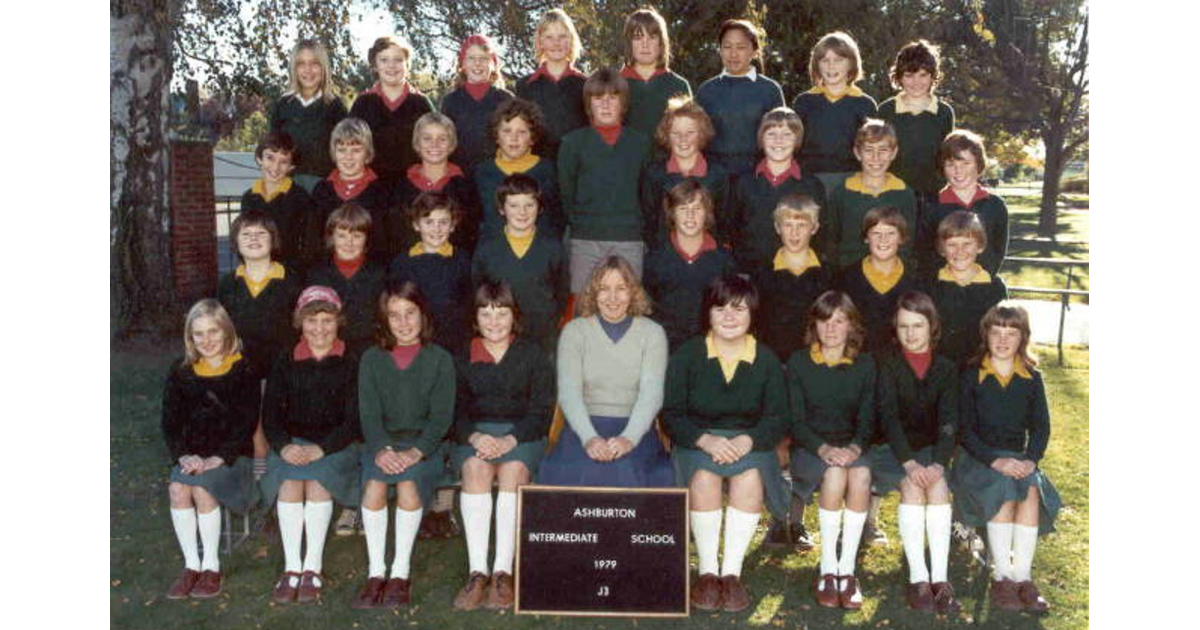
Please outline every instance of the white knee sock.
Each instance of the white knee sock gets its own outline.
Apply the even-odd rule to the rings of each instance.
[[[302,535],[304,527],[304,504],[297,502],[290,502],[278,501],[277,506],[277,513],[282,546],[284,555],[286,572],[298,572],[302,571],[301,547]]]
[[[910,583],[916,583],[929,581],[930,573],[926,565],[925,554],[926,506],[922,505],[901,503],[898,507],[897,522],[910,573]]]
[[[838,575],[843,576],[849,576],[854,574],[858,547],[867,515],[867,512],[857,512],[846,508],[844,513],[841,552],[838,563]]]
[[[174,529],[184,557],[185,568],[195,571],[199,571],[201,566],[200,562],[197,535],[197,523],[196,510],[190,507],[181,509],[171,508],[171,515]]]
[[[821,537],[820,542],[821,547],[820,556],[820,575],[837,574],[837,542],[843,510],[827,510],[819,507],[818,513],[820,533]]]
[[[463,529],[468,549],[469,565],[469,571],[487,574],[487,565],[490,529],[492,513],[492,502],[490,493],[483,493],[475,494],[464,492],[460,496],[460,504],[463,521]]]
[[[333,506],[333,501],[323,501],[319,502],[307,501],[304,507],[304,517],[306,540],[306,548],[303,566],[303,570],[321,574],[323,567],[323,551],[330,521],[332,516]]]
[[[1026,581],[1031,579],[1031,567],[1037,543],[1038,527],[1016,524],[1013,528],[1013,579],[1017,581]]]
[[[371,510],[363,505],[362,510],[362,520],[367,546],[369,562],[368,578],[385,578],[386,570],[385,554],[386,550],[386,532],[388,524],[387,507],[377,510]]]
[[[390,578],[408,579],[410,570],[411,553],[415,542],[424,508],[419,508],[410,511],[397,507],[395,511],[396,518],[395,531],[395,555],[393,559]]]
[[[1013,579],[1012,547],[1013,543],[1013,523],[1005,523],[987,522],[987,535],[989,552],[993,566],[993,575],[995,580],[1006,579]]]
[[[930,570],[930,578],[932,582],[948,582],[947,575],[948,559],[952,527],[952,507],[949,503],[939,505],[927,505],[925,509],[925,525],[928,538]]]
[[[495,505],[496,537],[496,549],[493,570],[512,574],[516,540],[517,496],[515,492],[501,492],[497,493]]]
[[[199,513],[197,518],[201,544],[203,548],[203,556],[201,564],[202,570],[220,572],[219,545],[222,523],[221,516],[223,511],[219,506],[207,514]]]
[[[727,506],[725,512],[724,549],[721,572],[721,576],[733,575],[740,576],[745,553],[751,542],[760,518],[760,514],[741,511],[731,506]]]
[[[699,574],[717,574],[719,570],[718,559],[718,550],[722,516],[721,509],[707,511],[690,511],[691,532],[695,543],[699,562]]]

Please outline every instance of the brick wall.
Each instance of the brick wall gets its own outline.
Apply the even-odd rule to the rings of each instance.
[[[212,145],[206,142],[172,140],[170,146],[170,189],[171,227],[170,236],[175,287],[179,297],[186,305],[201,298],[215,296],[217,279],[217,244],[215,232],[215,210]]]

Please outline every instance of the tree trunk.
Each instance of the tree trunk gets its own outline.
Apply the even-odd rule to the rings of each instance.
[[[1065,167],[1066,156],[1064,155],[1065,131],[1062,126],[1052,121],[1043,137],[1046,152],[1041,203],[1039,213],[1037,233],[1043,237],[1055,238],[1057,233],[1058,201],[1062,173]]]
[[[157,331],[176,325],[169,239],[168,133],[169,87],[172,74],[171,56],[172,32],[169,24],[178,0],[115,0],[110,7],[110,326],[114,337],[126,337],[136,332]]]

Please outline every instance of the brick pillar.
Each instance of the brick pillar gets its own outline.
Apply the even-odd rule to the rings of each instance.
[[[171,226],[170,234],[173,270],[176,291],[181,301],[188,305],[201,298],[215,296],[217,280],[217,249],[212,145],[206,141],[174,140],[170,144],[170,196]]]

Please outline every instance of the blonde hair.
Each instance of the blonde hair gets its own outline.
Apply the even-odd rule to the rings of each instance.
[[[627,314],[631,316],[645,316],[651,313],[651,300],[642,285],[638,280],[632,267],[626,259],[617,255],[610,255],[593,269],[586,288],[580,297],[579,304],[580,317],[589,317],[599,312],[598,301],[598,296],[604,276],[611,271],[617,272],[629,288],[631,295],[630,305]]]
[[[832,51],[838,56],[850,60],[850,68],[847,74],[847,86],[853,86],[861,76],[862,61],[858,46],[852,37],[841,30],[824,35],[814,46],[811,52],[809,63],[809,76],[814,85],[822,85],[819,61],[828,51]]]
[[[419,140],[421,133],[425,127],[432,125],[437,125],[441,126],[447,130],[450,137],[450,143],[449,152],[452,153],[457,147],[457,138],[456,127],[454,121],[443,113],[432,111],[424,114],[418,118],[414,125],[413,129],[412,144],[414,151],[420,154]]]
[[[192,338],[192,327],[200,317],[211,317],[224,334],[222,355],[227,356],[241,351],[242,343],[236,332],[234,325],[227,311],[216,299],[207,298],[199,301],[190,308],[185,317],[184,328],[184,339],[185,355],[189,363],[196,363],[202,358]]]
[[[373,160],[375,153],[373,142],[373,135],[369,126],[364,120],[354,117],[346,117],[335,126],[330,135],[330,143],[329,147],[331,156],[336,155],[337,144],[359,144],[365,148],[365,160],[368,164]]]
[[[795,214],[806,220],[814,227],[819,226],[819,216],[820,206],[809,195],[798,193],[790,193],[783,196],[776,205],[773,214],[773,222],[778,224]]]
[[[301,89],[296,71],[296,61],[299,54],[303,51],[307,50],[312,52],[322,69],[323,74],[321,83],[318,89],[318,94],[322,100],[327,103],[336,98],[336,86],[333,80],[331,64],[328,52],[325,46],[315,39],[301,39],[293,48],[289,61],[289,77],[288,88],[284,95],[301,95]]]
[[[582,51],[582,46],[580,38],[572,20],[562,8],[554,8],[544,13],[539,20],[535,31],[534,46],[535,58],[539,64],[544,61],[544,57],[540,42],[541,37],[545,29],[552,24],[560,24],[566,29],[572,39],[567,61],[569,65],[573,63],[579,58]]]

